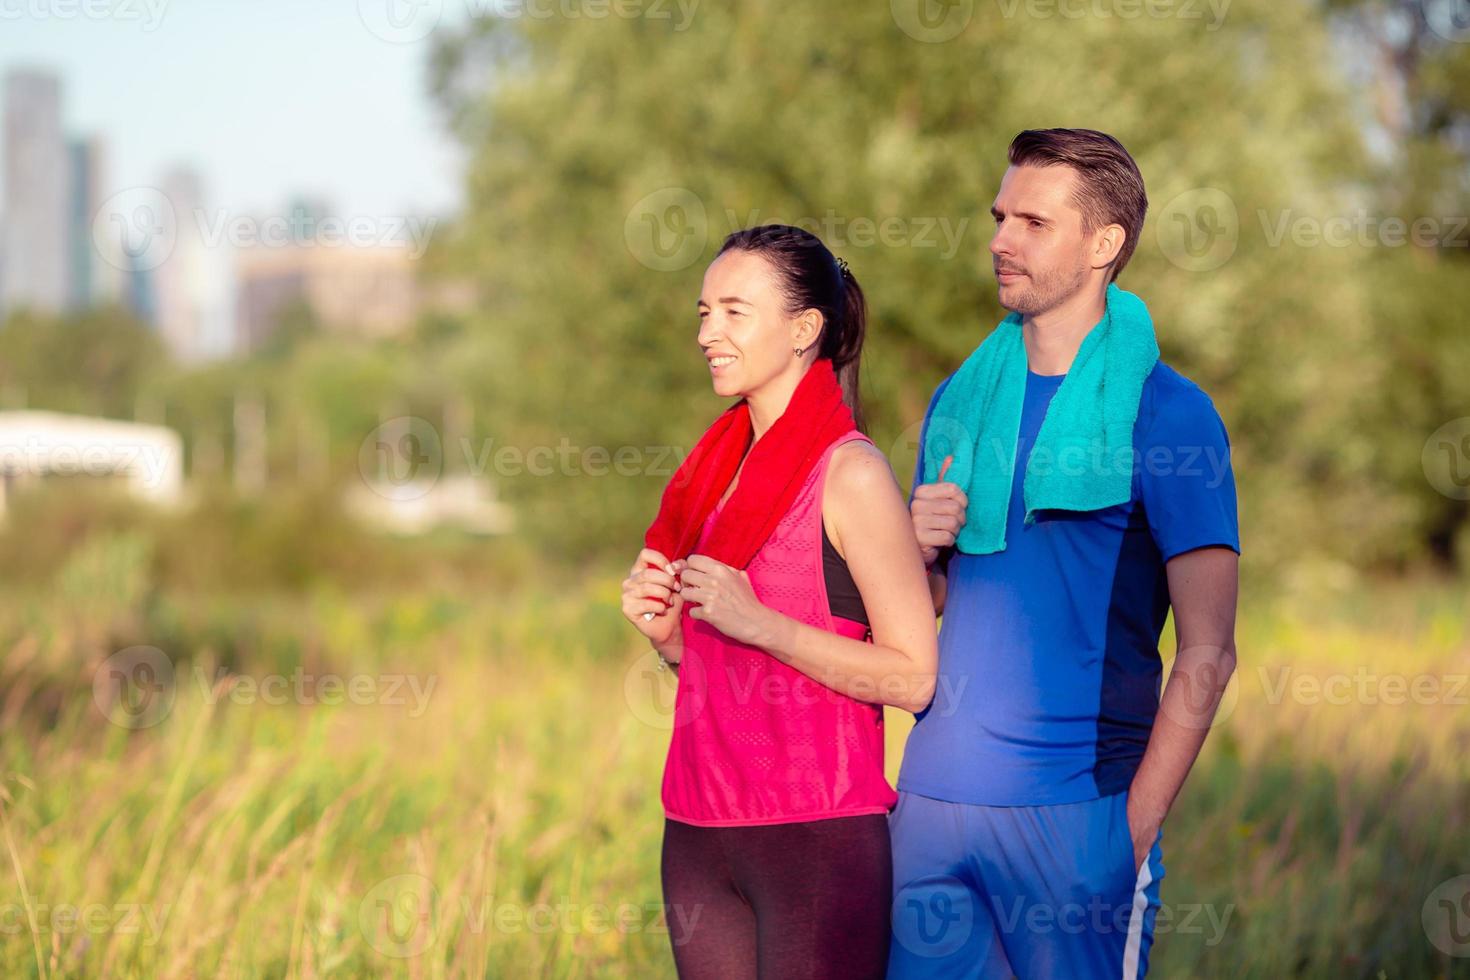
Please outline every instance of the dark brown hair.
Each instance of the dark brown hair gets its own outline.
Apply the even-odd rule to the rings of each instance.
[[[734,249],[763,256],[773,267],[790,317],[812,308],[822,312],[824,323],[819,341],[818,358],[830,358],[846,403],[860,432],[866,432],[860,404],[859,369],[866,324],[865,296],[846,263],[838,260],[818,237],[798,227],[775,224],[743,229],[727,236],[716,257]]]
[[[1106,225],[1116,223],[1125,229],[1125,240],[1114,263],[1110,280],[1115,280],[1129,261],[1141,234],[1147,208],[1147,201],[1143,179],[1136,163],[1119,141],[1107,134],[1089,129],[1025,130],[1015,137],[1008,150],[1008,162],[1014,166],[1069,166],[1078,174],[1078,182],[1074,202],[1082,214],[1085,232],[1089,234]]]

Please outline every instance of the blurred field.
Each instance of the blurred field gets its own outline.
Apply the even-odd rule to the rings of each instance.
[[[463,591],[348,598],[334,593],[222,601],[190,595],[103,601],[98,587],[10,596],[0,611],[0,765],[4,797],[0,976],[122,976],[671,977],[668,928],[658,911],[659,783],[671,699],[668,675],[654,672],[617,613],[614,572],[584,581],[546,582],[470,599]],[[1462,587],[1400,585],[1312,604],[1248,604],[1240,629],[1240,688],[1166,828],[1165,904],[1177,914],[1156,945],[1155,976],[1396,977],[1470,975],[1470,960],[1446,958],[1427,942],[1420,911],[1435,885],[1470,871],[1470,714],[1452,680],[1470,674],[1470,604]],[[1393,703],[1387,675],[1433,679],[1444,703]],[[99,665],[140,636],[158,648],[126,670],[122,687]],[[135,668],[165,655],[176,672],[172,686]],[[126,548],[93,572],[126,576]],[[892,771],[906,726],[891,713]],[[297,673],[346,679],[334,692]],[[1328,681],[1318,700],[1294,679]],[[132,715],[108,698],[119,690],[132,699]]]

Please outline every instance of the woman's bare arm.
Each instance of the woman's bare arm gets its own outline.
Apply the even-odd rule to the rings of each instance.
[[[777,617],[765,647],[767,652],[828,687],[861,700],[895,705],[913,712],[921,711],[932,699],[938,662],[935,604],[905,499],[886,458],[873,445],[855,440],[836,449],[829,465],[823,504],[833,530],[833,541],[843,553],[866,608],[873,636],[872,645],[812,627],[785,616]]]

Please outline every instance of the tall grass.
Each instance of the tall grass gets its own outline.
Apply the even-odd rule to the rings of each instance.
[[[10,597],[0,613],[0,976],[154,976],[671,977],[670,923],[659,912],[660,781],[673,679],[656,671],[618,615],[612,574],[581,583],[549,581],[498,596],[317,594],[260,598],[134,595],[111,605],[82,590]],[[1470,675],[1470,606],[1462,589],[1401,585],[1319,606],[1251,605],[1241,618],[1238,686],[1165,830],[1164,901],[1172,916],[1155,945],[1155,976],[1358,977],[1470,976],[1470,959],[1450,957],[1431,946],[1420,914],[1437,884],[1470,871],[1470,706],[1451,702],[1454,678]],[[1439,699],[1384,704],[1384,676],[1439,680]],[[1302,676],[1349,689],[1347,703],[1316,703]],[[891,774],[908,725],[890,712]],[[168,686],[135,667],[173,668]],[[92,558],[104,578],[126,559]],[[1359,675],[1380,678],[1378,695],[1365,695]],[[139,688],[114,690],[112,666]]]

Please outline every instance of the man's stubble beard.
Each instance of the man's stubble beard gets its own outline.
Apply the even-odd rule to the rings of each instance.
[[[1034,316],[1042,314],[1054,308],[1081,289],[1086,280],[1087,268],[1083,263],[1068,270],[1057,270],[1041,277],[1028,274],[1021,292],[1017,295],[1007,298],[1002,287],[1001,303],[1006,309],[1023,316]]]

